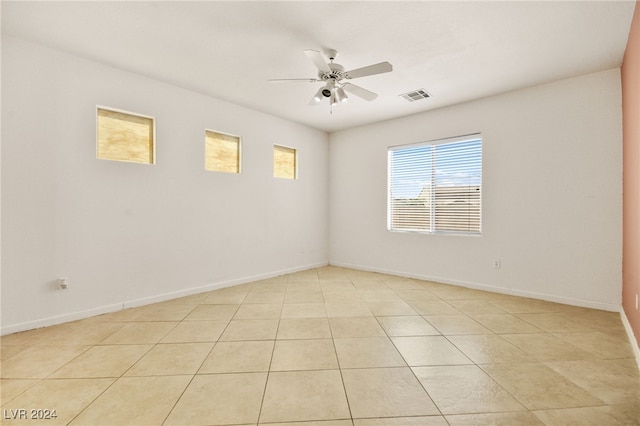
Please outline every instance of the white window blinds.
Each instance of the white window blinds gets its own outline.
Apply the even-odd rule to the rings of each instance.
[[[388,204],[388,229],[395,231],[407,231],[433,233],[481,234],[481,206],[482,140],[479,134],[462,137],[445,139],[424,143],[392,147],[388,151],[388,185],[389,189]]]

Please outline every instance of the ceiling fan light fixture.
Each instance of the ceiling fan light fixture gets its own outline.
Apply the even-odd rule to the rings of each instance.
[[[335,92],[335,91],[331,94],[330,101],[330,105],[333,106],[337,105],[339,101],[338,102],[338,98]]]
[[[323,96],[323,88],[320,88],[316,93],[313,98],[312,101],[315,103],[320,103],[321,100]]]
[[[339,102],[343,103],[347,101],[349,99],[348,98],[343,88],[339,87],[340,88],[337,88],[335,92],[336,98]]]

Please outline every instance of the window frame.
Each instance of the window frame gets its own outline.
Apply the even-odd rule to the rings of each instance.
[[[430,235],[444,235],[477,237],[482,235],[483,222],[482,217],[482,201],[483,149],[484,141],[481,132],[466,135],[434,139],[415,143],[387,146],[387,231],[401,233],[410,233]],[[393,226],[394,218],[392,204],[393,200],[392,193],[393,188],[392,179],[393,175],[392,170],[392,152],[404,149],[411,149],[423,147],[466,142],[471,142],[475,141],[480,141],[479,161],[480,163],[478,188],[479,192],[478,223],[478,231],[452,230],[439,230],[435,228],[436,214],[437,205],[435,201],[436,195],[436,191],[429,191],[430,204],[430,208],[429,218],[430,224],[428,229],[410,228],[397,228]],[[430,186],[437,189],[435,181],[438,168],[433,169],[435,158],[432,152],[429,157],[432,164],[430,167]]]
[[[205,171],[210,172],[224,173],[231,174],[242,174],[242,137],[238,135],[233,134],[205,128],[205,144],[204,167]],[[207,168],[207,139],[208,133],[213,133],[221,135],[230,137],[237,138],[237,172],[232,172],[221,170],[216,170]]]
[[[148,115],[136,113],[121,109],[109,107],[101,105],[96,105],[96,120],[95,124],[96,126],[96,159],[109,161],[113,161],[138,164],[152,165],[156,165],[156,118]],[[128,159],[122,159],[102,157],[100,155],[100,111],[103,111],[126,115],[151,120],[151,127],[150,156],[149,154],[150,161],[139,161]]]
[[[299,169],[299,156],[298,149],[293,147],[288,146],[279,144],[273,144],[273,177],[278,179],[293,180],[298,180],[299,174],[298,175]],[[293,177],[279,176],[276,175],[276,169],[275,158],[276,148],[282,148],[288,150],[292,150],[294,155]]]

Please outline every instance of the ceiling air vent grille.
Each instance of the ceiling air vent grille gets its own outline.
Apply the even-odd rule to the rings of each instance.
[[[431,97],[431,95],[424,89],[419,89],[404,94],[398,95],[410,102],[413,102],[421,99],[425,99]]]

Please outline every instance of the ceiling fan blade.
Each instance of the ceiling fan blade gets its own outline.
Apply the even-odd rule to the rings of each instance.
[[[368,101],[374,101],[378,96],[377,94],[361,87],[350,83],[346,83],[341,87],[345,90],[359,97]]]
[[[320,52],[312,49],[308,49],[303,51],[307,56],[316,66],[320,71],[324,72],[331,73],[331,70],[325,61]]]
[[[314,78],[297,78],[295,79],[271,79],[267,81],[274,83],[293,82],[310,82],[312,83],[322,81]]]
[[[388,62],[382,62],[380,63],[348,71],[344,73],[344,77],[348,79],[352,79],[366,76],[384,73],[392,71],[393,69],[392,65]]]

